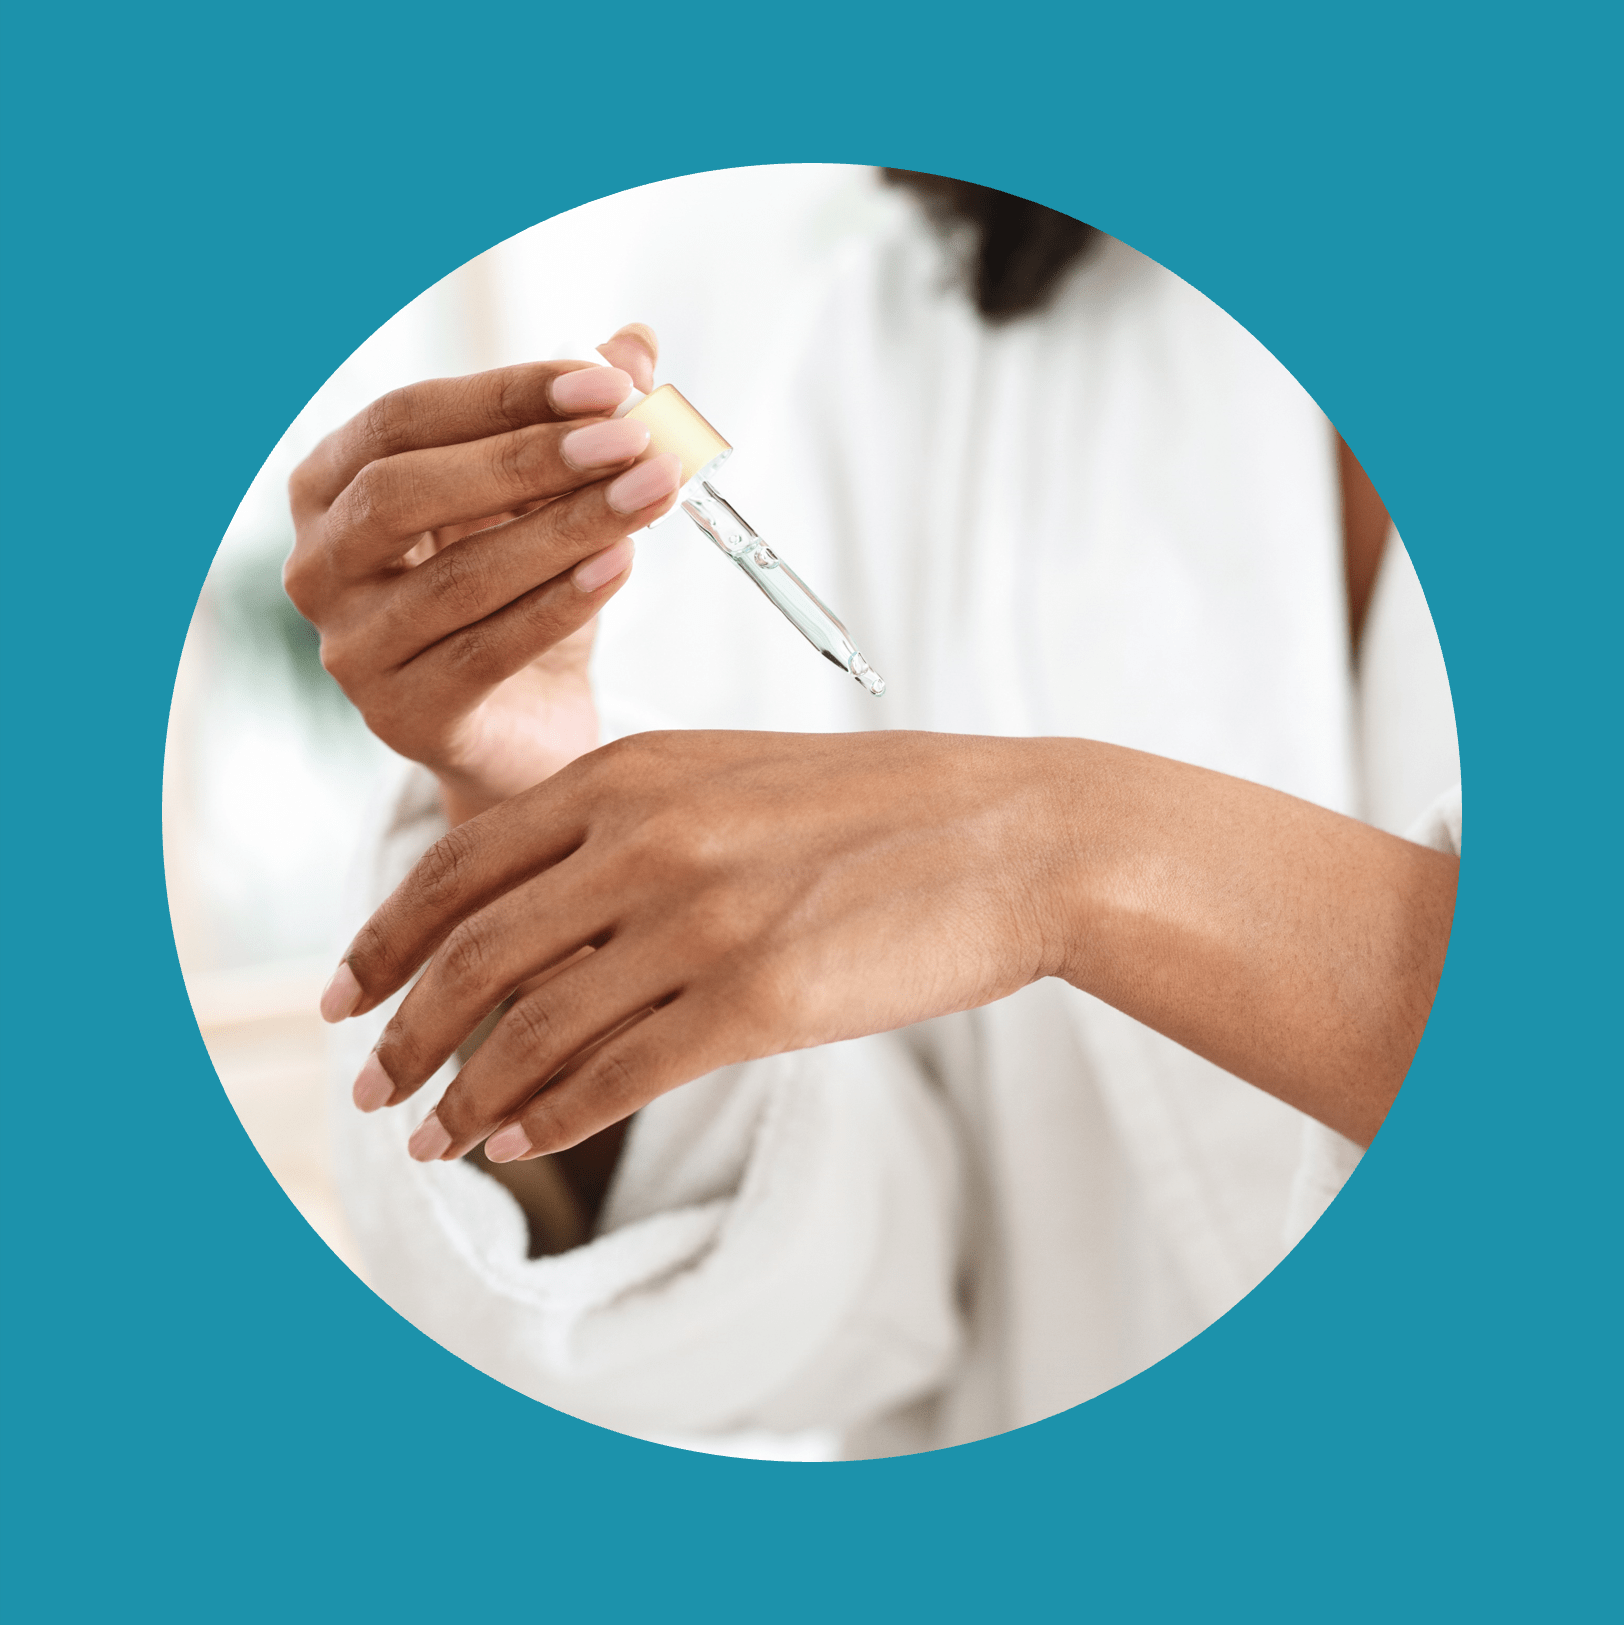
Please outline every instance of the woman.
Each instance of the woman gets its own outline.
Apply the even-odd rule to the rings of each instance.
[[[812,660],[713,557],[657,535],[586,665],[596,613],[631,580],[631,534],[671,507],[677,471],[606,414],[657,362],[652,333],[629,327],[602,348],[611,369],[538,365],[400,392],[325,442],[295,477],[290,593],[322,630],[325,660],[384,740],[431,770],[396,801],[361,902],[374,909],[447,825],[460,826],[358,937],[323,1006],[350,1024],[355,1104],[434,1103],[409,1141],[395,1111],[346,1123],[351,1209],[384,1295],[453,1350],[548,1403],[637,1432],[836,1428],[849,1455],[972,1439],[1076,1403],[1170,1351],[1245,1293],[1283,1253],[1308,1113],[1326,1187],[1378,1125],[1418,1038],[1447,940],[1453,863],[1322,811],[1356,807],[1349,664],[1386,518],[1313,405],[1260,347],[1196,294],[1129,250],[1008,199],[927,187],[976,255],[976,305],[948,285],[941,234],[898,198],[817,280],[812,317],[759,363],[782,387],[758,412],[747,513],[773,513],[773,543],[843,611],[892,685],[880,708]],[[538,1259],[562,1191],[588,1212],[607,1195],[592,1244]],[[454,1084],[455,1055],[515,986],[521,990]],[[514,1174],[560,1151],[563,1183]],[[432,966],[402,1007],[392,996],[433,949]]]

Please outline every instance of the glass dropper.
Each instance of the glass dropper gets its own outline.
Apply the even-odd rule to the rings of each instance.
[[[674,387],[666,383],[645,397],[634,393],[615,415],[642,420],[650,429],[650,454],[673,453],[681,460],[683,484],[678,496],[683,511],[742,571],[824,657],[849,674],[871,695],[884,695],[886,683],[862,655],[841,621],[773,550],[713,486],[709,478],[731,453],[732,448]]]

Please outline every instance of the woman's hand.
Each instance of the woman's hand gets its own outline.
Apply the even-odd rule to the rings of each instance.
[[[570,362],[524,365],[466,378],[428,381],[387,395],[321,443],[293,474],[289,489],[297,540],[283,575],[292,602],[321,632],[323,663],[385,744],[437,773],[454,824],[540,781],[597,743],[597,721],[585,670],[597,612],[626,580],[634,550],[629,535],[667,510],[681,478],[675,457],[636,462],[649,438],[641,423],[605,419],[634,387],[651,388],[657,346],[650,330],[634,325],[601,347],[610,368]]]
[[[459,1156],[489,1134],[486,1156],[499,1162],[568,1148],[672,1088],[725,1064],[880,1031],[995,1000],[1044,975],[1058,975],[1352,1138],[1369,1142],[1401,1083],[1426,1022],[1449,938],[1459,862],[1278,792],[1195,767],[1084,740],[1007,740],[896,732],[842,736],[688,733],[637,736],[584,757],[554,778],[454,831],[434,847],[363,928],[322,998],[332,1021],[376,1006],[429,961],[355,1083],[355,1103],[366,1111],[408,1099],[511,992],[530,981],[410,1141],[419,1160]]]
[[[557,973],[518,997],[411,1140],[419,1159],[459,1156],[484,1139],[493,1162],[566,1149],[675,1086],[729,1063],[884,1030],[996,999],[1055,968],[1040,841],[1049,787],[1034,743],[897,733],[829,737],[738,733],[639,735],[591,754],[544,784],[450,833],[429,853],[357,937],[322,1006],[330,1020],[371,1007],[394,992],[433,954],[357,1082],[356,1102],[366,1110],[408,1099],[515,987],[558,966]]]

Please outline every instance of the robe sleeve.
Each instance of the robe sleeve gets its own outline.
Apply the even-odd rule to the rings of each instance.
[[[1305,1119],[1300,1161],[1291,1192],[1285,1225],[1287,1248],[1295,1246],[1315,1224],[1340,1191],[1363,1156],[1363,1149],[1355,1142],[1310,1119]],[[1462,809],[1461,789],[1458,785],[1439,798],[1406,833],[1408,840],[1459,856],[1461,849]]]
[[[941,1384],[956,1359],[962,1336],[955,1294],[961,1167],[944,1103],[898,1038],[882,1035],[724,1069],[653,1102],[635,1117],[596,1233],[587,1244],[549,1258],[528,1259],[525,1217],[507,1190],[466,1162],[419,1165],[406,1156],[405,1140],[455,1074],[453,1061],[406,1106],[363,1117],[348,1101],[348,1087],[399,999],[334,1030],[332,1098],[340,1189],[371,1286],[416,1327],[480,1370],[546,1404],[619,1431],[655,1437],[852,1428],[922,1397]],[[357,926],[444,828],[432,779],[413,768],[394,786],[363,849],[348,913]]]

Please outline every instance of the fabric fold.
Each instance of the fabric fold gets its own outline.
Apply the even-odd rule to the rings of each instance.
[[[852,1428],[933,1388],[952,1364],[962,1335],[954,1296],[959,1172],[956,1147],[939,1102],[902,1041],[885,1034],[723,1070],[654,1102],[635,1117],[598,1232],[589,1244],[553,1258],[527,1259],[524,1217],[507,1190],[468,1163],[417,1165],[405,1153],[408,1134],[452,1080],[453,1062],[406,1106],[364,1117],[344,1097],[347,1086],[399,999],[337,1030],[334,1072],[341,1186],[375,1289],[420,1329],[497,1380],[581,1418],[637,1434]],[[408,772],[371,843],[368,892],[351,911],[364,918],[441,831],[430,780]]]

